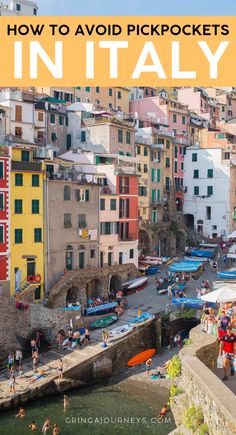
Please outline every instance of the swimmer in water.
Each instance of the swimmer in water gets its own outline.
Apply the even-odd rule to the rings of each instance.
[[[60,433],[60,431],[58,425],[55,423],[53,427],[53,435],[59,435]]]
[[[44,423],[42,429],[42,433],[43,433],[45,434],[49,432],[51,425],[51,423],[49,418],[47,418]]]
[[[66,411],[69,405],[69,397],[66,395],[64,395],[64,411]]]
[[[18,414],[14,417],[22,419],[25,418],[26,414],[24,409],[22,408],[20,408]]]
[[[163,417],[167,412],[168,411],[168,407],[166,403],[162,408],[160,412],[159,417]]]
[[[35,421],[32,421],[30,425],[29,426],[29,427],[33,432],[37,430],[37,425]]]

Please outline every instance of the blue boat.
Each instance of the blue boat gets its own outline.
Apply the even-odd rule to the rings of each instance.
[[[236,271],[227,271],[229,272],[225,271],[227,272],[217,272],[218,275],[220,279],[227,279],[225,280],[232,279],[236,279]]]
[[[90,315],[98,315],[103,314],[114,311],[118,304],[117,302],[112,302],[104,304],[89,308],[84,309],[84,314],[89,316]]]
[[[202,266],[202,263],[194,262],[182,262],[178,263],[175,263],[169,266],[168,270],[171,272],[176,272],[174,273],[180,272],[184,272],[188,273],[195,272]]]
[[[154,317],[154,315],[149,313],[141,313],[141,315],[136,317],[127,323],[130,323],[128,324],[134,327],[141,326],[145,324],[150,322]]]
[[[196,250],[194,249],[190,251],[192,256],[200,257],[204,257],[211,258],[214,256],[214,251],[208,250]]]
[[[188,308],[200,309],[204,306],[205,302],[199,299],[187,298],[172,298],[172,304],[181,306],[182,305],[183,305]]]
[[[66,307],[62,308],[63,311],[77,311],[81,309],[81,307],[79,304],[78,306]]]
[[[146,275],[155,275],[159,270],[160,269],[156,266],[150,266],[146,271]]]

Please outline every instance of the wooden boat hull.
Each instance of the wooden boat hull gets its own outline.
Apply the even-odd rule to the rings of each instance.
[[[102,319],[96,320],[98,321],[91,322],[90,327],[91,329],[106,328],[108,326],[112,324],[118,320],[118,316],[114,315],[110,315]]]

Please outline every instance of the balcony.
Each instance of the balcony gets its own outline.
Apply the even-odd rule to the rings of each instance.
[[[152,200],[151,203],[152,206],[156,206],[164,204],[163,203],[163,199],[161,198],[157,198],[156,200]]]
[[[42,166],[40,162],[34,162],[16,161],[12,161],[12,170],[23,171],[31,171],[35,172],[36,171],[38,172],[42,170]]]
[[[129,234],[119,234],[119,241],[122,242],[130,242],[135,241],[139,238],[138,237],[136,233],[131,233]]]
[[[174,145],[175,144],[179,144],[183,145],[188,146],[191,144],[190,140],[186,138],[185,140],[185,138],[181,138],[177,136],[175,136],[173,140]]]

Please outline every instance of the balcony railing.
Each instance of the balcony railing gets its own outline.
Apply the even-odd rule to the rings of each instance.
[[[138,239],[138,237],[136,233],[132,233],[128,234],[119,234],[119,241],[123,242],[134,241]]]
[[[12,161],[12,170],[27,171],[41,171],[42,167],[41,163],[39,162],[34,162],[16,161]]]
[[[152,206],[161,205],[163,204],[163,199],[161,198],[157,198],[156,200],[152,200],[151,202]]]

